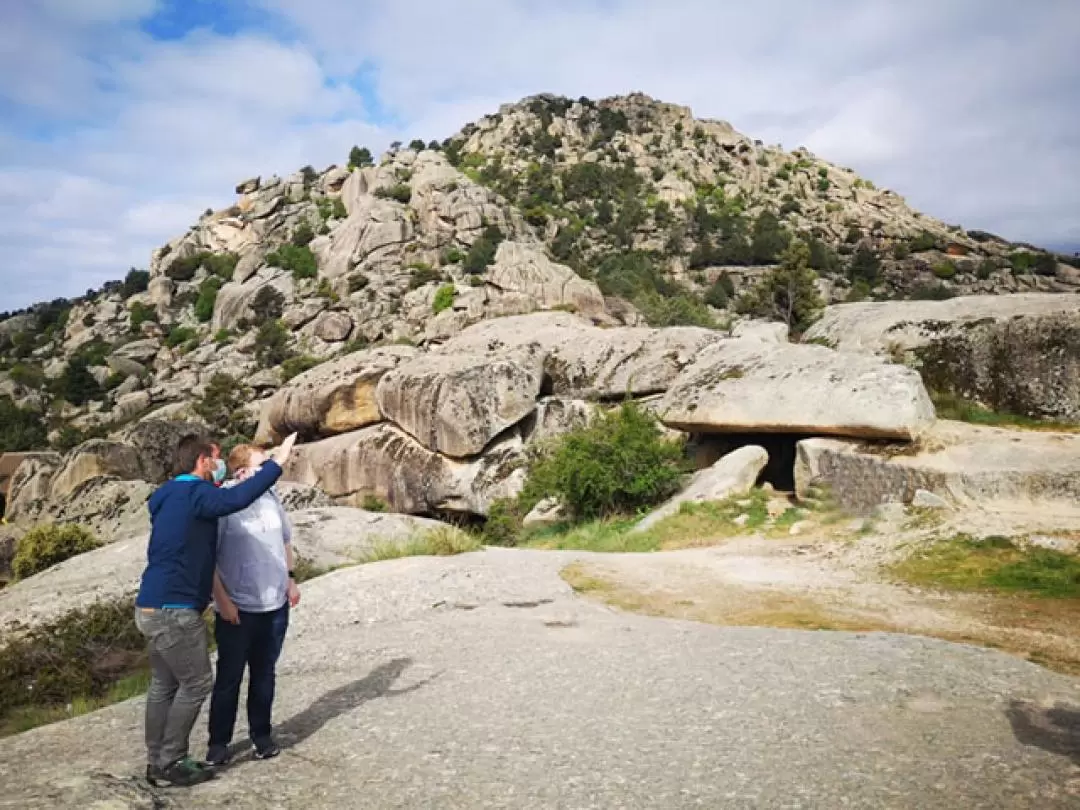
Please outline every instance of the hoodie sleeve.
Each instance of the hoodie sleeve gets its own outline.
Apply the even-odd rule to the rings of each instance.
[[[208,519],[220,518],[247,508],[272,487],[283,473],[281,468],[275,461],[267,460],[257,474],[234,487],[228,488],[218,488],[211,485],[197,485],[193,498],[193,508],[197,517]]]

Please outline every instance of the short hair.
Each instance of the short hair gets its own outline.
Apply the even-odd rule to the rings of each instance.
[[[204,456],[211,457],[216,443],[204,435],[190,434],[185,436],[179,441],[174,454],[174,475],[187,474],[193,473],[200,458]]]
[[[260,449],[252,444],[238,444],[229,452],[227,460],[227,467],[230,473],[234,474],[239,470],[250,466],[251,459],[254,453]]]

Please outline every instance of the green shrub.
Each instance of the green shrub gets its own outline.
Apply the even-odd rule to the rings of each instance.
[[[297,247],[306,247],[315,238],[315,234],[311,224],[307,222],[303,222],[295,228],[291,236],[290,240],[293,245]]]
[[[356,273],[348,277],[348,288],[350,294],[358,292],[366,288],[370,284],[370,279],[365,275],[361,273]]]
[[[870,248],[864,245],[856,249],[849,268],[849,277],[854,281],[863,281],[870,287],[876,285],[880,277],[881,263],[875,252]]]
[[[18,579],[24,579],[47,569],[74,556],[97,548],[100,544],[91,532],[79,525],[71,524],[47,525],[34,527],[18,541],[11,566],[13,575]]]
[[[391,199],[403,204],[408,204],[411,199],[412,191],[409,185],[405,183],[399,183],[392,186],[379,188],[374,193],[375,197],[387,199]]]
[[[286,358],[281,364],[281,369],[283,380],[287,382],[297,376],[321,364],[323,361],[318,358],[304,355]]]
[[[39,389],[45,384],[45,378],[43,370],[39,367],[20,362],[16,362],[7,372],[10,379],[17,384],[30,389]]]
[[[368,167],[374,165],[373,157],[369,149],[365,147],[359,147],[354,145],[350,151],[349,155],[348,166],[349,169]]]
[[[125,300],[135,295],[143,292],[147,290],[150,278],[148,271],[131,268],[125,277],[120,290],[120,294]]]
[[[249,389],[231,375],[219,372],[212,376],[201,398],[195,401],[193,407],[196,413],[220,434],[227,435],[248,433],[253,427],[242,407],[249,401],[251,393]]]
[[[731,295],[725,285],[721,283],[721,279],[717,279],[710,287],[705,296],[705,303],[716,308],[721,309],[726,308],[729,304]]]
[[[221,346],[226,344],[233,338],[233,334],[231,330],[227,328],[221,328],[214,334],[214,341],[216,345]]]
[[[10,396],[0,396],[0,452],[18,452],[44,448],[47,444],[47,432],[42,414],[31,408],[20,408]]]
[[[1044,276],[1055,276],[1057,272],[1057,259],[1053,254],[1047,253],[1039,253],[1036,258],[1034,264],[1034,270],[1036,274]]]
[[[129,310],[129,317],[130,331],[137,334],[141,329],[142,324],[157,321],[157,314],[155,308],[141,302],[134,302]]]
[[[517,545],[523,529],[523,515],[520,503],[513,499],[497,499],[490,505],[482,533],[482,541],[488,545],[513,547]]]
[[[681,479],[681,444],[663,438],[657,419],[633,402],[626,402],[616,410],[599,416],[593,425],[570,432],[536,455],[529,462],[528,477],[521,504],[523,510],[550,496],[559,498],[572,518],[578,520],[632,513],[659,503],[677,490]]]
[[[175,348],[191,340],[196,337],[196,331],[193,327],[175,326],[170,331],[166,337],[165,343],[168,348]]]
[[[360,508],[366,511],[382,513],[389,511],[389,507],[385,501],[373,494],[367,494],[362,499]]]
[[[103,696],[114,683],[145,666],[145,639],[133,622],[134,598],[113,602],[100,602],[89,607],[70,611],[53,621],[10,639],[0,649],[0,716],[6,728],[15,713],[30,707],[64,707],[80,698]]]
[[[331,214],[334,219],[346,219],[348,215],[346,207],[343,201],[339,196],[331,201]]]
[[[448,309],[452,306],[457,294],[456,289],[453,284],[448,283],[443,285],[437,290],[432,303],[432,309],[434,314],[438,314]]]
[[[103,393],[100,385],[94,375],[90,372],[87,358],[76,354],[69,361],[62,374],[49,384],[50,392],[75,406],[80,406],[91,400],[99,399]]]
[[[984,258],[979,264],[976,271],[976,277],[980,280],[988,280],[998,268],[998,264],[994,259],[988,258]]]
[[[438,270],[423,262],[416,262],[409,265],[408,269],[412,270],[412,275],[409,285],[410,289],[417,289],[429,283],[441,281],[444,275]]]
[[[892,255],[894,259],[899,260],[907,259],[910,255],[911,251],[908,245],[902,242],[896,242],[892,248]]]
[[[452,265],[461,263],[465,258],[466,254],[455,246],[451,246],[443,251],[440,260],[442,265]]]
[[[935,284],[922,284],[918,285],[911,290],[908,296],[909,300],[947,300],[955,297],[956,293],[950,288],[939,282]]]
[[[917,236],[910,240],[909,246],[912,253],[924,252],[937,248],[937,239],[930,233],[923,231]]]
[[[495,259],[499,244],[503,241],[504,237],[498,226],[491,225],[486,227],[482,234],[473,244],[466,255],[463,265],[464,272],[474,274],[482,274]]]
[[[295,279],[299,280],[315,278],[319,272],[316,258],[308,246],[297,246],[293,244],[284,244],[278,250],[267,255],[266,260],[267,264],[273,267],[280,267],[290,272]]]
[[[951,260],[947,260],[933,266],[933,272],[938,278],[946,280],[954,278],[958,272],[956,265]]]
[[[197,319],[204,324],[212,319],[218,293],[222,285],[222,280],[215,276],[210,276],[200,284],[194,312]]]
[[[741,313],[784,322],[796,333],[802,333],[819,315],[824,303],[816,287],[816,275],[809,265],[810,249],[805,243],[797,241],[786,251],[781,265],[773,269],[737,301],[737,309]]]
[[[274,320],[263,323],[256,334],[255,351],[256,359],[265,367],[272,367],[282,364],[291,354],[288,348],[289,332],[284,323],[279,320]]]

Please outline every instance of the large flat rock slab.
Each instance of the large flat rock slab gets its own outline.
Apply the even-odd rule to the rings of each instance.
[[[1073,808],[1080,797],[1075,761],[1077,681],[994,651],[905,636],[726,628],[620,614],[577,599],[556,575],[569,556],[489,550],[453,559],[410,559],[344,569],[305,584],[279,664],[275,721],[283,754],[271,763],[252,761],[246,752],[214,782],[189,790],[147,790],[135,777],[143,769],[142,698],[0,741],[0,806],[22,808],[343,808],[507,808],[664,807],[1040,808]],[[193,752],[201,756],[205,745],[205,715],[193,735]]]
[[[869,509],[886,500],[910,503],[919,488],[958,502],[991,502],[1003,500],[1036,501],[1077,501],[1080,497],[1080,435],[983,427],[942,420],[921,440],[922,450],[898,454],[894,449],[851,441],[816,438],[799,442],[795,470],[796,492],[804,495],[811,485],[825,485],[844,507]]]
[[[921,372],[929,387],[937,391],[960,394],[997,410],[1080,421],[1080,296],[1065,294],[1028,293],[996,296],[967,296],[939,302],[867,302],[831,306],[805,336],[808,340],[821,340],[843,351],[904,358]]]
[[[905,366],[881,362],[875,358],[843,354],[820,346],[794,345],[770,345],[754,341],[730,341],[707,352],[680,375],[657,407],[661,420],[669,427],[695,433],[784,433],[912,440],[926,431],[935,422],[934,408],[918,374]]]

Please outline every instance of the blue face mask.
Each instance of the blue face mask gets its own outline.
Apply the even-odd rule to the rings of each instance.
[[[221,459],[217,459],[215,462],[215,466],[212,475],[214,483],[220,483],[224,481],[227,473],[227,469],[225,461]]]

